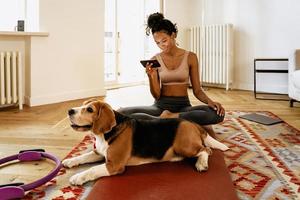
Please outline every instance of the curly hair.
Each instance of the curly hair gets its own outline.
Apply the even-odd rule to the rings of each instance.
[[[170,35],[173,33],[177,34],[178,31],[177,28],[176,24],[174,24],[169,20],[164,18],[163,14],[158,12],[152,14],[148,17],[146,31],[146,35],[150,36],[150,30],[153,35],[155,32],[159,32],[162,31]]]

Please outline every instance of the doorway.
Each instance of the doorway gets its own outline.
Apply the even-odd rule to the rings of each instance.
[[[146,36],[145,31],[147,19],[149,14],[161,11],[162,0],[105,0],[105,68],[104,66],[105,82],[106,86],[120,85],[118,86],[143,83],[145,79],[145,73],[144,69],[139,62],[142,59],[150,59],[153,55],[159,51],[153,41],[152,36]]]

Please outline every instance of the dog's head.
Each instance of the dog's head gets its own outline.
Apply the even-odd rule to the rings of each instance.
[[[71,126],[74,130],[81,131],[86,131],[91,130],[95,134],[103,134],[109,132],[116,124],[115,116],[113,110],[108,104],[96,99],[91,99],[86,101],[85,101],[81,107],[77,107],[73,108],[68,111],[69,118],[71,122]]]

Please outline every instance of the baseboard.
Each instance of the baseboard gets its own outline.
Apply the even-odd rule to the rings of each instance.
[[[236,83],[234,84],[230,84],[229,86],[229,90],[231,89],[246,90],[253,91],[253,82],[252,84],[244,83],[240,83],[236,84]],[[226,88],[226,85],[222,84],[214,84],[202,83],[202,86],[205,87],[211,87],[222,88]]]
[[[257,87],[257,91],[264,92],[276,93],[281,94],[286,94],[288,93],[288,89],[287,86],[277,85],[273,84],[275,85],[266,84],[263,88],[261,87]],[[233,85],[233,88],[236,89],[243,90],[254,91],[254,84],[252,83],[244,83],[240,82]]]
[[[104,89],[91,89],[93,90],[88,90],[76,91],[65,93],[50,95],[41,96],[31,97],[25,96],[25,104],[31,106],[29,107],[36,106],[50,104],[79,99],[92,97],[101,96],[105,96],[106,94],[106,90]]]

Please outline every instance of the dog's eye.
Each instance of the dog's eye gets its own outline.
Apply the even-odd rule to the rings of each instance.
[[[88,107],[87,110],[88,112],[93,113],[93,109],[90,107]]]

